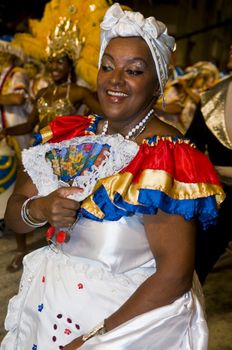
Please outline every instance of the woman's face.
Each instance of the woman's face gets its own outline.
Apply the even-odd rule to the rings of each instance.
[[[66,82],[69,74],[71,70],[71,66],[70,61],[67,56],[62,56],[64,57],[50,58],[48,62],[48,69],[51,75],[52,79],[55,83],[61,83]]]
[[[105,115],[109,120],[128,121],[128,120],[141,119],[152,105],[153,96],[157,95],[157,91],[159,86],[154,63],[150,50],[145,41],[139,37],[131,37],[127,38],[115,38],[110,41],[104,53],[98,75],[98,97]]]

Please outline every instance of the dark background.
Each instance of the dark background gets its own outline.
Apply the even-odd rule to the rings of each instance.
[[[12,35],[16,32],[23,32],[27,31],[28,27],[28,18],[41,18],[43,14],[44,6],[49,1],[43,0],[16,0],[0,0],[0,35]]]
[[[154,16],[162,21],[167,25],[169,33],[175,37],[179,49],[177,52],[177,60],[183,66],[189,65],[199,60],[210,60],[216,63],[221,70],[223,70],[228,59],[228,49],[232,42],[232,0],[132,0],[118,0],[119,3],[130,6],[133,10],[142,12],[146,16]],[[48,0],[0,0],[0,37],[8,35],[11,36],[18,32],[28,32],[28,18],[35,18],[40,19],[43,15],[44,8]]]
[[[0,0],[0,36],[7,34],[12,34],[12,35],[16,32],[24,32],[28,30],[28,18],[41,18],[43,14],[44,7],[48,0]],[[147,13],[159,7],[159,5],[181,5],[181,1],[177,0],[125,0],[121,1],[119,0],[118,2],[129,6],[136,10],[140,11],[144,13],[144,8]],[[205,5],[210,8],[214,6],[215,0],[207,0]],[[191,6],[193,10],[197,8],[198,0],[191,0]],[[218,13],[218,22],[221,23],[220,13]],[[231,17],[230,20],[232,21]],[[184,27],[184,20],[183,25]],[[232,6],[232,0],[231,1]],[[197,22],[196,25],[197,28]]]

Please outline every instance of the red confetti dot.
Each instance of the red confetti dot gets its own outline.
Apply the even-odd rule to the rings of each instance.
[[[47,240],[51,239],[52,235],[53,236],[55,232],[55,227],[54,226],[50,226],[47,230],[45,236],[46,234],[46,238]]]
[[[42,283],[45,283],[45,276],[43,276],[42,279]]]
[[[78,289],[83,289],[83,284],[82,283],[78,283],[77,285]]]
[[[79,331],[80,327],[78,324],[77,324],[75,324],[76,329],[78,329]]]
[[[60,244],[64,243],[66,239],[66,235],[67,235],[65,231],[62,230],[58,232],[56,236],[56,242]]]
[[[56,342],[56,336],[53,336],[52,338],[53,342]]]
[[[62,314],[58,314],[57,317],[57,318],[61,319],[59,318],[62,318]]]
[[[72,320],[69,318],[67,318],[67,322],[70,323],[72,323]]]

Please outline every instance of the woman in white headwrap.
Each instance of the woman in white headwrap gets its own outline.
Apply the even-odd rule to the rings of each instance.
[[[46,236],[50,244],[24,257],[24,271],[19,294],[10,301],[6,323],[8,332],[1,345],[1,350],[76,350],[127,350],[207,350],[207,327],[201,304],[196,292],[201,292],[194,275],[195,221],[197,217],[205,228],[217,218],[217,207],[224,197],[218,178],[209,160],[180,135],[179,131],[157,119],[153,106],[156,99],[162,94],[168,74],[168,62],[175,42],[167,33],[165,25],[152,18],[145,19],[141,14],[123,10],[115,3],[107,12],[101,26],[102,30],[98,80],[98,95],[104,114],[104,120],[96,115],[68,117],[58,117],[36,138],[44,143],[23,152],[23,162],[25,169],[8,204],[5,222],[20,233],[50,223]]]

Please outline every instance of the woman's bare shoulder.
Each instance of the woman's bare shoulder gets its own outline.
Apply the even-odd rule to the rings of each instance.
[[[137,144],[140,144],[145,140],[143,139],[152,138],[155,136],[166,137],[178,137],[183,138],[183,134],[176,128],[160,120],[155,114],[152,119],[149,122],[147,126],[143,132],[136,139]]]
[[[183,135],[178,129],[171,125],[161,120],[157,117],[155,117],[154,119],[153,117],[153,121],[151,124],[151,129],[154,133],[154,135],[161,136],[181,137],[183,137]]]
[[[82,86],[72,83],[70,87],[70,96],[73,101],[78,101],[85,98],[86,97],[92,94],[91,90],[90,90],[86,87]]]

